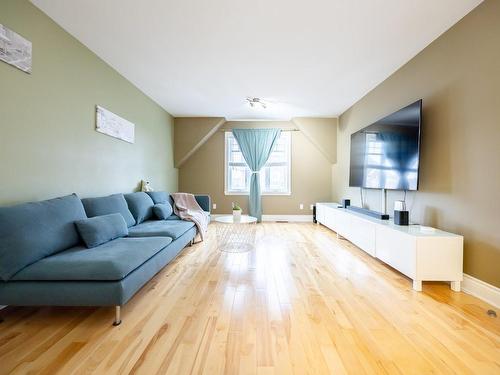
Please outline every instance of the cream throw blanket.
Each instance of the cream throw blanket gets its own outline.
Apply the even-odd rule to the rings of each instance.
[[[171,195],[174,201],[174,205],[173,209],[175,214],[181,218],[181,219],[194,222],[197,228],[202,241],[203,241],[208,227],[208,216],[199,205],[195,198],[193,194],[185,193],[173,193]]]

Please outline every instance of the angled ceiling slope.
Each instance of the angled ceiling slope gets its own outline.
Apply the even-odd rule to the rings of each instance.
[[[337,160],[337,138],[338,118],[293,118],[292,121],[304,135],[327,159],[331,164],[335,164]]]
[[[478,5],[482,0],[426,0],[412,1],[390,0],[312,0],[308,1],[272,0],[239,1],[229,0],[152,0],[145,2],[134,0],[32,0],[33,3],[174,116],[211,116],[231,119],[248,118],[287,119],[306,116],[325,117],[338,116]],[[270,100],[272,104],[267,110],[252,110],[244,101],[248,95]]]
[[[297,128],[323,155],[332,164],[336,163],[336,145],[338,118],[295,118],[290,121],[227,121],[223,118],[219,117],[181,117],[174,120],[174,157],[175,167],[179,168],[193,155],[213,136],[220,130],[227,130],[236,127],[266,127]]]

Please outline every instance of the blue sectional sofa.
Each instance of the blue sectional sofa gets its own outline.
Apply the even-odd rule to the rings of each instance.
[[[116,306],[115,326],[121,323],[120,308],[145,284],[158,272],[178,255],[185,246],[192,243],[197,231],[192,222],[184,221],[172,213],[172,199],[167,192],[139,193],[116,194],[105,197],[80,199],[75,194],[40,202],[27,203],[9,207],[0,207],[0,305],[32,306],[37,305],[70,306]],[[204,211],[210,212],[210,197],[201,195],[195,197]]]

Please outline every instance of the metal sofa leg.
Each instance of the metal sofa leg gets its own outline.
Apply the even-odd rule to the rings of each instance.
[[[117,326],[121,324],[121,306],[115,306],[115,319],[113,323],[113,326]]]
[[[193,239],[189,242],[189,246],[190,248],[193,244],[194,243],[194,239]]]

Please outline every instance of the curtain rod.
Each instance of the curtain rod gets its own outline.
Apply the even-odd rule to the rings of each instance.
[[[300,129],[294,128],[280,128],[282,132],[289,132],[300,131]],[[223,132],[227,132],[232,131],[233,128],[228,128],[230,129],[220,129],[219,131]],[[264,129],[262,128],[255,128],[258,129]],[[236,128],[234,129],[238,129],[240,128]]]

